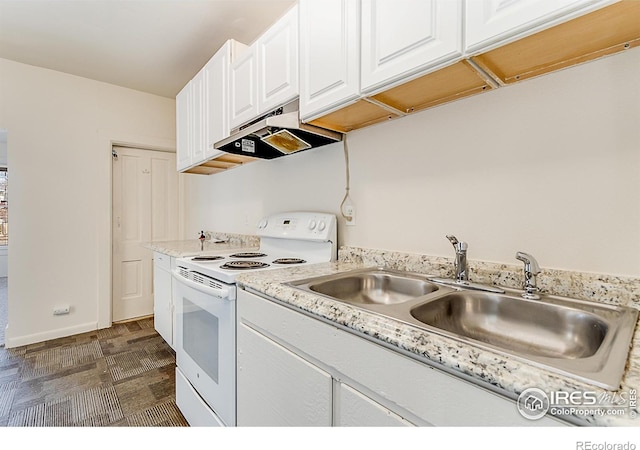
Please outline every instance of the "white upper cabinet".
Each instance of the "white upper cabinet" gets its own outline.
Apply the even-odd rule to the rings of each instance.
[[[182,171],[190,167],[204,156],[204,131],[202,119],[203,107],[204,70],[201,70],[180,92],[176,97],[176,131],[177,137],[176,160],[177,170]]]
[[[205,115],[204,82],[204,67],[198,73],[190,82],[191,90],[191,132],[192,136],[191,145],[191,162],[192,164],[203,160],[205,151],[205,137],[207,121]]]
[[[230,74],[230,107],[229,112],[230,128],[233,129],[258,116],[257,73],[257,47],[254,44],[245,50],[232,64]]]
[[[302,120],[318,115],[337,105],[356,99],[360,92],[360,44],[359,13],[360,2],[356,0],[299,0],[300,36],[300,113]]]
[[[229,79],[231,60],[245,45],[233,40],[228,40],[224,45],[210,60],[204,67],[204,115],[206,146],[204,152],[204,159],[209,159],[225,152],[214,149],[215,143],[229,136],[230,132],[229,117]]]
[[[191,156],[190,145],[191,135],[190,131],[191,99],[191,87],[189,82],[176,96],[176,156],[177,170],[181,171],[187,168],[191,165]]]
[[[277,22],[271,27],[257,40],[258,54],[258,113],[263,114],[298,97],[299,93],[298,72],[298,7],[296,6],[291,9]]]
[[[466,19],[465,23],[466,51],[472,53],[492,47],[540,30],[570,19],[574,13],[582,14],[584,9],[600,4],[612,2],[599,0],[466,0]]]
[[[462,55],[462,2],[457,0],[362,0],[361,29],[361,88],[363,93],[368,93],[436,67],[449,63]]]
[[[229,112],[231,129],[236,128],[298,97],[299,93],[298,70],[298,9],[296,5],[262,35],[241,55],[232,63],[230,77],[230,87],[231,103]]]
[[[233,40],[228,40],[220,49],[182,90],[176,97],[177,169],[183,171],[224,153],[213,148],[214,143],[225,138],[230,134],[229,117],[229,69],[235,53],[245,46]]]

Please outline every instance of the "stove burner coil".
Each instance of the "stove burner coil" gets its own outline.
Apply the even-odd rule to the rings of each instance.
[[[306,262],[305,260],[298,258],[280,258],[273,261],[271,262],[274,264],[301,264]]]
[[[244,270],[253,269],[264,268],[269,266],[269,264],[263,262],[255,261],[230,261],[220,266],[220,268],[224,269],[239,270]]]
[[[193,258],[192,257],[192,261],[213,261],[223,259],[225,259],[221,256],[198,256]]]
[[[235,258],[257,258],[267,256],[265,253],[255,252],[239,252],[241,253],[237,253],[230,255],[230,257]]]

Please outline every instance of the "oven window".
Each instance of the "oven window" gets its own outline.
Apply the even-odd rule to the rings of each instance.
[[[208,376],[218,383],[218,357],[219,327],[218,318],[183,297],[184,312],[183,317],[183,349],[200,368],[206,372]]]

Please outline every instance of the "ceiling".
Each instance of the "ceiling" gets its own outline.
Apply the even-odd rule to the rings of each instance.
[[[249,45],[297,1],[295,0],[0,0],[0,57],[28,64],[97,80],[174,99],[181,89],[230,37]]]

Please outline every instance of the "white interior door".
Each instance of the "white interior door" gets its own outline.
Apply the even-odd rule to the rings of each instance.
[[[178,222],[178,174],[176,170],[175,153],[120,147],[113,147],[118,156],[113,159],[112,210],[113,221],[112,272],[112,321],[121,321],[153,314],[153,255],[151,250],[141,247],[144,242],[173,240],[177,238]]]

